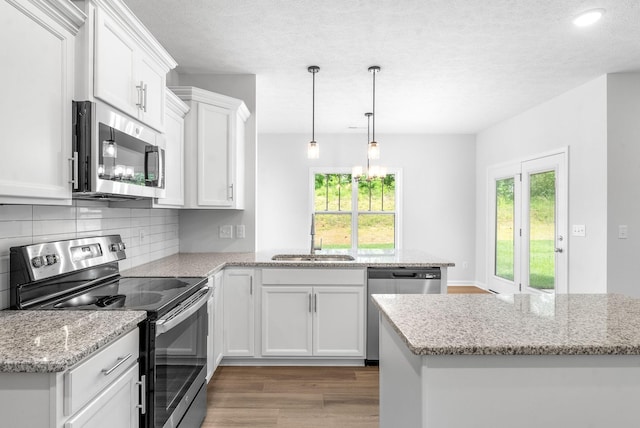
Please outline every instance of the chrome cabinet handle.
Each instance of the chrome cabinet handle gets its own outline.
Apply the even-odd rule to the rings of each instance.
[[[314,294],[314,299],[313,297],[314,303],[314,312],[318,313],[317,312],[317,294],[318,293]]]
[[[111,368],[107,369],[102,369],[102,373],[106,376],[110,375],[115,370],[130,358],[133,356],[130,352],[129,354],[124,357],[118,357],[117,361]]]
[[[140,413],[144,415],[145,413],[146,415],[146,375],[142,375],[140,379],[141,380],[135,383],[140,386],[140,404],[136,405],[135,407],[140,409]]]
[[[234,199],[234,184],[232,184],[229,186],[230,190],[230,200],[233,201]]]
[[[309,311],[311,314],[312,310],[312,295],[310,293],[308,295]]]
[[[70,163],[71,175],[71,180],[69,180],[69,183],[73,185],[73,189],[77,190],[79,186],[78,173],[78,152],[74,152],[72,157],[68,159]]]
[[[142,90],[143,92],[144,82],[142,81],[140,81],[140,85],[137,85],[136,87],[138,94],[138,101],[136,104],[136,105],[141,111],[143,108],[143,95]]]
[[[143,89],[143,110],[146,114],[147,110],[147,84],[144,84]]]

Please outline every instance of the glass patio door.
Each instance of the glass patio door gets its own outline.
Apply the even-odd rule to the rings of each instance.
[[[567,198],[566,153],[559,153],[492,169],[489,174],[490,196],[490,219],[489,224],[490,256],[488,288],[500,293],[510,293],[529,292],[540,293],[559,292],[564,293],[568,292],[567,277]]]

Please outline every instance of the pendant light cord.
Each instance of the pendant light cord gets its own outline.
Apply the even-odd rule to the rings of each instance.
[[[313,80],[312,87],[313,87],[312,92],[312,141],[315,141],[315,76],[316,72],[312,70],[312,82]]]

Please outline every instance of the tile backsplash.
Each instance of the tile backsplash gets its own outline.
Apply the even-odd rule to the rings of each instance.
[[[178,210],[139,208],[110,208],[106,202],[74,201],[73,206],[11,205],[0,205],[0,310],[9,307],[9,247],[42,242],[98,235],[119,234],[125,243],[127,258],[120,262],[120,269],[124,270],[179,252]]]

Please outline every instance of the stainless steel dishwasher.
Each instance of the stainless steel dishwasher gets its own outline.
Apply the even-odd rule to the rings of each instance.
[[[367,345],[366,364],[376,365],[379,359],[379,312],[371,300],[371,294],[438,294],[442,292],[441,271],[439,267],[431,267],[427,268],[368,268],[367,331]]]

